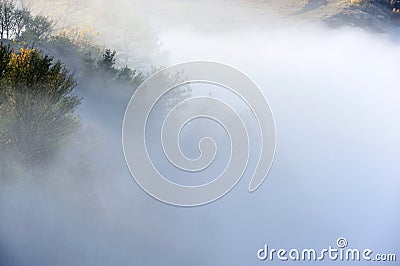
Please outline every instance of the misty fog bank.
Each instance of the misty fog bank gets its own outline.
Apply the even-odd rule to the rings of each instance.
[[[87,3],[97,7],[81,18],[89,24],[96,23],[105,42],[123,47],[125,32],[127,43],[138,33],[134,26],[138,18],[141,25],[152,25],[142,33],[155,32],[160,44],[161,57],[153,60],[166,65],[195,60],[210,60],[229,64],[250,76],[262,90],[274,114],[277,132],[277,148],[275,162],[264,184],[254,194],[246,192],[252,173],[247,173],[229,194],[212,204],[196,208],[179,208],[164,204],[147,195],[132,179],[124,161],[121,140],[121,129],[124,109],[128,99],[116,100],[106,97],[86,96],[79,111],[82,118],[82,128],[42,172],[31,173],[25,169],[18,170],[12,178],[1,179],[0,194],[0,265],[260,265],[255,253],[266,243],[278,248],[324,248],[334,244],[338,237],[347,237],[350,247],[369,248],[381,252],[398,252],[400,216],[398,212],[400,160],[400,94],[398,83],[400,48],[395,35],[374,33],[351,27],[332,29],[321,23],[307,23],[256,9],[245,3],[228,2],[159,1],[135,2],[135,9],[123,8],[128,1],[115,4],[104,1],[91,1]],[[194,147],[189,138],[182,145],[190,150]],[[200,125],[199,135],[206,134],[209,128]],[[135,54],[148,55],[146,49],[136,49]],[[334,265],[324,260],[317,265]],[[131,16],[131,12],[138,12],[138,17]]]

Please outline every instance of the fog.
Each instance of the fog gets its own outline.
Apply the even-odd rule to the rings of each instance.
[[[0,265],[257,265],[282,263],[257,260],[257,250],[267,244],[274,248],[310,248],[321,249],[336,245],[336,238],[346,237],[350,248],[370,249],[378,253],[396,253],[400,244],[400,216],[398,209],[400,182],[400,122],[400,96],[398,75],[400,58],[400,47],[396,33],[375,33],[349,27],[334,29],[322,23],[301,21],[280,15],[271,10],[262,10],[250,1],[167,1],[140,1],[134,4],[137,17],[129,21],[128,9],[121,8],[120,16],[127,19],[126,24],[112,23],[107,16],[97,17],[95,10],[84,18],[88,24],[95,24],[108,45],[118,41],[114,37],[125,31],[135,33],[135,27],[127,27],[136,20],[155,35],[159,46],[158,51],[136,49],[135,54],[145,55],[160,66],[195,60],[209,60],[225,63],[242,71],[257,83],[270,104],[276,122],[277,144],[275,160],[267,179],[255,193],[248,192],[252,171],[247,171],[237,186],[228,194],[214,203],[194,208],[183,208],[167,205],[149,196],[135,183],[126,166],[122,150],[121,131],[124,109],[129,99],[122,104],[109,105],[107,100],[85,99],[80,110],[83,125],[81,130],[43,172],[39,181],[24,169],[11,178],[4,178],[0,190]],[[185,153],[195,155],[199,136],[214,135],[217,140],[225,135],[217,130],[207,133],[213,127],[202,121],[183,132],[188,135],[181,144]],[[157,162],[164,163],[157,153],[157,135],[149,136]],[[105,1],[87,2],[105,11],[110,6]],[[193,87],[193,94],[208,94],[215,89]],[[226,155],[220,154],[215,168],[208,170],[218,172]],[[184,181],[177,173],[165,166],[173,180]],[[314,264],[329,265],[337,262],[323,261]],[[130,5],[124,0],[118,6]],[[225,147],[225,140],[220,140],[221,147]],[[79,9],[77,15],[86,9]]]

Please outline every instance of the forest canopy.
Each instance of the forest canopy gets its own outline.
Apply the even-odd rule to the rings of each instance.
[[[143,79],[143,75],[138,71],[127,66],[123,67],[117,67],[117,52],[93,42],[84,34],[80,34],[78,28],[74,27],[70,30],[78,34],[68,34],[69,30],[59,31],[54,30],[55,24],[47,17],[34,14],[29,10],[18,5],[18,1],[8,0],[0,0],[0,160],[0,164],[5,165],[3,161],[7,157],[8,161],[17,162],[27,165],[35,165],[50,158],[67,138],[79,128],[80,120],[77,109],[83,99],[80,95],[91,98],[103,95],[109,103],[112,98],[120,101],[127,98]]]
[[[50,155],[64,138],[72,133],[79,126],[79,117],[75,112],[81,100],[71,92],[77,86],[74,78],[65,68],[60,61],[54,62],[52,58],[42,54],[33,49],[22,49],[13,52],[10,47],[1,44],[0,51],[1,64],[0,69],[0,142],[1,151],[14,154],[25,162],[36,162]]]

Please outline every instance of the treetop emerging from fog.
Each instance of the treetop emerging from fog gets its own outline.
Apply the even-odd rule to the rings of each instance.
[[[0,144],[1,154],[6,150],[8,154],[12,154],[26,162],[37,162],[51,155],[62,140],[76,129],[79,123],[79,117],[74,113],[81,100],[71,92],[76,86],[75,80],[59,61],[54,63],[51,57],[45,56],[33,49],[21,49],[17,52],[1,43],[0,52],[1,63],[0,68]]]

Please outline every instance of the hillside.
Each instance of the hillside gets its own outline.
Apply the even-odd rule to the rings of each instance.
[[[376,31],[385,31],[391,28],[397,28],[400,24],[400,1],[391,0],[273,0],[263,1],[259,0],[254,2],[264,8],[271,8],[282,14],[294,16],[304,19],[313,21],[322,20],[334,26],[355,26]]]

